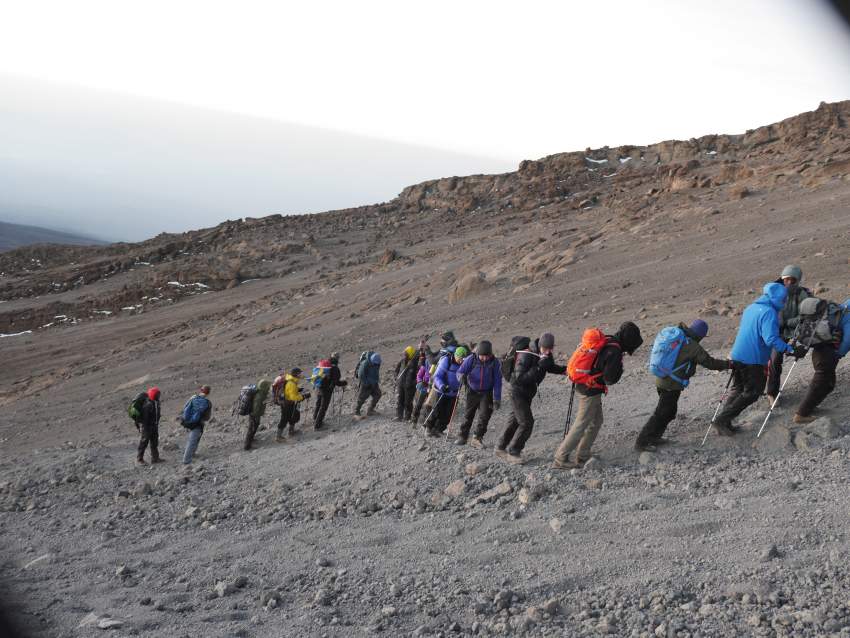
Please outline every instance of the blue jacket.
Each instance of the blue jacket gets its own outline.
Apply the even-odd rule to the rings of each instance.
[[[435,373],[435,386],[438,392],[444,395],[452,397],[457,396],[460,386],[460,382],[457,375],[457,372],[460,366],[455,360],[453,356],[446,356],[441,359]]]
[[[779,334],[779,317],[778,312],[782,310],[788,292],[782,284],[770,283],[764,286],[763,295],[745,309],[731,353],[732,360],[749,365],[767,365],[772,349],[781,352],[793,352],[793,348],[783,341]]]
[[[358,371],[358,375],[361,385],[366,386],[376,386],[380,385],[380,364],[374,364],[367,360],[366,360],[361,363]]]
[[[494,357],[485,363],[481,361],[477,355],[473,354],[465,358],[457,372],[458,379],[465,375],[469,387],[472,391],[480,393],[493,392],[493,400],[501,401],[502,378],[500,362]]]
[[[840,358],[844,357],[850,350],[850,298],[843,305],[846,311],[842,320],[841,325],[843,336],[841,341],[838,346],[836,355]]]

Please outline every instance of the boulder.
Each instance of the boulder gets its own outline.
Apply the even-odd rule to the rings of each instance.
[[[450,304],[456,303],[480,294],[486,290],[489,286],[483,273],[479,272],[473,272],[462,277],[450,288],[447,299]]]

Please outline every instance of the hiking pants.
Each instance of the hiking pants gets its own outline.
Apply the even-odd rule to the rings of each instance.
[[[418,422],[423,406],[425,403],[428,394],[427,390],[425,391],[417,391],[413,410],[412,415],[412,419],[414,423]]]
[[[280,405],[281,411],[281,415],[277,430],[277,436],[283,436],[284,429],[288,428],[288,433],[293,434],[295,430],[294,426],[297,421],[296,416],[297,404],[296,402],[284,400],[284,402]]]
[[[460,430],[460,437],[467,439],[471,430],[476,414],[480,407],[480,413],[475,433],[475,438],[482,439],[486,433],[493,410],[493,398],[492,391],[484,392],[476,392],[467,388],[465,410],[465,418]]]
[[[244,450],[250,450],[256,433],[260,424],[260,418],[249,414],[247,427],[244,442]]]
[[[773,350],[769,359],[768,366],[766,390],[766,394],[775,397],[779,392],[783,367],[784,353]]]
[[[146,448],[150,445],[150,455],[152,461],[159,458],[158,446],[159,436],[158,425],[154,425],[150,426],[140,425],[140,441],[138,445],[138,460],[143,460]]]
[[[322,427],[325,415],[332,401],[334,386],[327,387],[329,388],[320,387],[316,398],[316,403],[313,415],[314,428],[318,429]]]
[[[655,410],[640,432],[636,441],[636,445],[640,446],[652,444],[662,438],[668,425],[676,417],[679,397],[682,391],[670,390],[666,390],[657,388],[658,400]]]
[[[511,394],[512,412],[497,445],[498,450],[507,450],[510,454],[519,455],[530,437],[534,426],[534,418],[531,408],[531,399],[513,390]]]
[[[413,412],[413,404],[416,393],[416,387],[400,385],[398,388],[398,393],[396,411],[396,415],[398,419],[410,420]]]
[[[183,458],[183,464],[190,464],[196,451],[203,432],[204,427],[203,424],[199,424],[188,432],[187,440]]]
[[[765,366],[757,365],[747,365],[741,369],[733,370],[732,377],[732,386],[728,397],[716,419],[716,423],[727,427],[731,425],[731,421],[739,415],[746,408],[757,401],[764,391],[766,383]]]
[[[835,348],[830,344],[819,344],[812,347],[811,353],[814,372],[806,395],[796,411],[801,416],[810,416],[812,412],[834,389],[836,382],[836,369],[838,361]]]
[[[369,385],[363,384],[360,388],[358,395],[355,414],[359,415],[363,405],[371,396],[371,403],[366,413],[370,413],[374,411],[377,404],[382,395],[379,385]]]
[[[442,395],[438,395],[438,401],[435,408],[432,409],[429,417],[422,426],[440,432],[445,432],[451,418],[458,396]]]
[[[555,460],[562,463],[567,462],[571,453],[576,450],[576,461],[581,462],[587,461],[591,456],[591,449],[603,423],[602,394],[587,396],[577,393],[577,411],[575,419],[568,432],[557,449],[555,455]]]

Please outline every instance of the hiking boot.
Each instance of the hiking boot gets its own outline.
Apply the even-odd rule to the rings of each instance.
[[[715,422],[714,426],[718,434],[725,437],[731,437],[735,436],[736,432],[730,425],[722,423]]]
[[[768,394],[766,394],[766,400],[767,398],[769,404],[772,405],[776,399],[776,396]]]
[[[161,457],[157,456],[158,457],[152,458],[151,463],[154,464],[163,463],[164,461]]]
[[[805,416],[795,413],[792,419],[794,423],[799,424],[805,424],[810,423],[816,420],[816,417],[809,415],[810,416]]]
[[[438,438],[442,435],[441,434],[440,432],[434,429],[429,427],[430,428],[426,428],[426,434],[431,437],[434,438]]]
[[[551,466],[552,469],[563,470],[567,470],[576,469],[582,466],[579,462],[571,460],[561,461],[555,459]]]
[[[656,452],[657,448],[655,444],[649,443],[635,443],[635,450],[639,452]]]
[[[403,422],[404,420],[403,416],[397,416],[393,418],[393,422]]]
[[[147,464],[143,458],[140,457],[136,459],[136,464],[142,466],[148,465]]]
[[[482,439],[479,437],[473,437],[471,441],[470,442],[470,446],[476,449],[484,449],[484,445]]]
[[[372,408],[369,408],[366,413],[367,418],[368,417],[373,416],[379,416],[382,414],[381,413]]]
[[[657,446],[664,446],[672,444],[673,442],[671,439],[662,437],[658,437],[660,438],[655,439],[652,443]]]
[[[467,437],[460,435],[454,441],[455,445],[462,446],[467,444]]]
[[[280,433],[276,435],[275,440],[276,443],[282,443],[286,442],[286,438],[281,435]]]
[[[507,451],[505,449],[501,448],[496,448],[494,452],[495,455],[501,459],[506,459],[507,455]]]
[[[505,454],[504,460],[510,464],[516,465],[520,465],[524,463],[524,459],[520,455],[519,453],[513,453],[509,451]]]

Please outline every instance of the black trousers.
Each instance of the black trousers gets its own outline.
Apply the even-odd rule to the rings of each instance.
[[[766,394],[776,397],[779,392],[783,367],[784,353],[772,350],[768,366],[766,390]]]
[[[371,402],[368,411],[370,412],[374,411],[375,407],[382,395],[379,385],[370,385],[362,384],[359,390],[355,412],[358,415],[364,403],[371,397]]]
[[[798,415],[809,416],[812,412],[834,389],[836,382],[836,369],[838,361],[835,348],[830,344],[820,344],[812,347],[811,354],[814,371],[807,393],[797,410]]]
[[[511,395],[512,411],[505,429],[501,435],[497,447],[501,450],[507,450],[510,454],[519,455],[530,437],[534,426],[534,418],[531,408],[531,400],[523,395],[513,391]]]
[[[159,436],[158,425],[147,426],[143,424],[140,427],[141,438],[138,447],[138,459],[143,460],[144,454],[149,444],[150,448],[151,461],[159,458],[158,446]]]
[[[757,401],[764,391],[766,383],[765,367],[761,365],[747,365],[742,368],[733,371],[733,377],[732,386],[728,397],[716,419],[716,423],[727,426],[745,409]]]
[[[318,429],[323,425],[325,415],[331,403],[334,390],[334,386],[327,387],[329,388],[320,387],[316,398],[316,403],[314,409],[313,417],[314,427]]]
[[[284,402],[280,405],[281,411],[281,415],[277,430],[280,437],[283,433],[284,429],[288,426],[290,434],[294,432],[294,427],[299,418],[296,402],[284,400]]]
[[[438,395],[437,403],[424,423],[423,426],[430,429],[441,432],[445,431],[451,419],[452,413],[458,398],[457,396],[442,395]]]
[[[248,417],[248,422],[244,442],[244,449],[248,451],[251,447],[260,423],[260,418],[249,414]]]
[[[414,405],[412,414],[412,418],[414,422],[418,422],[422,408],[424,403],[427,398],[428,393],[427,390],[425,392],[417,391]]]
[[[650,444],[662,438],[668,426],[676,416],[677,412],[678,402],[681,392],[657,388],[658,397],[658,402],[653,413],[638,435],[637,444],[642,445]]]
[[[481,439],[486,434],[489,422],[493,412],[493,398],[492,391],[486,392],[478,392],[468,389],[466,394],[465,415],[463,424],[461,425],[460,434],[464,439],[468,438],[470,432],[477,412],[480,408],[480,413],[475,433],[475,437]]]
[[[400,385],[397,390],[397,397],[396,416],[400,419],[410,419],[413,412],[413,405],[416,392],[416,386],[406,386]]]

